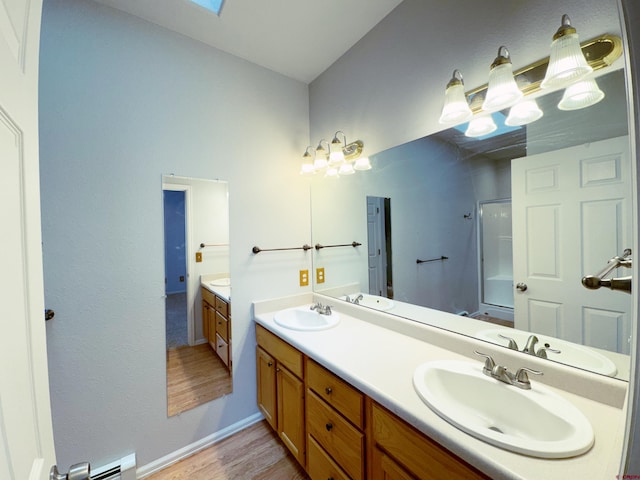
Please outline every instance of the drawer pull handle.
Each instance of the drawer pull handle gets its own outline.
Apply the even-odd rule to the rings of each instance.
[[[327,430],[327,431],[331,431],[333,427],[332,423],[328,422],[325,426]]]
[[[326,387],[325,390],[326,394],[329,395],[332,393],[332,388],[330,387]]]
[[[273,362],[269,361],[267,364],[268,367],[272,367],[273,366]]]
[[[332,477],[330,477],[326,480],[334,480],[334,478]]]

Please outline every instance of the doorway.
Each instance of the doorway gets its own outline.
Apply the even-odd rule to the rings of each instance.
[[[163,189],[164,221],[165,288],[165,296],[166,346],[167,350],[189,345],[188,304],[188,289],[187,254],[186,250],[187,240],[187,192],[186,188],[167,185]]]
[[[366,196],[367,218],[368,262],[369,293],[388,298],[393,298],[392,252],[391,243],[391,218],[390,198]]]

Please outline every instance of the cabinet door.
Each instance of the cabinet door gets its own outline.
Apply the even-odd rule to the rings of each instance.
[[[272,428],[277,431],[277,421],[276,398],[277,393],[276,384],[276,363],[273,357],[272,357],[258,346],[257,351],[257,402],[261,411]]]
[[[304,387],[303,382],[296,377],[284,367],[278,365],[277,373],[278,417],[278,431],[279,435],[285,444],[300,463],[301,465],[305,466],[305,455],[304,408]]]
[[[207,303],[203,301],[202,302],[202,322],[203,334],[204,338],[208,341],[210,337],[209,332],[209,307]]]
[[[207,319],[209,327],[208,332],[209,334],[208,341],[213,350],[215,351],[217,350],[216,345],[216,323],[215,310],[210,306],[208,306],[207,311]]]
[[[377,447],[373,449],[372,460],[372,480],[416,480],[416,477],[412,476]]]

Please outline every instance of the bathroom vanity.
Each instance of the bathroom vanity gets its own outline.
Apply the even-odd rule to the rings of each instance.
[[[463,337],[378,312],[371,312],[344,304],[331,313],[340,317],[336,325],[323,329],[286,328],[275,321],[276,313],[298,305],[308,308],[313,302],[330,300],[325,297],[310,294],[283,299],[254,303],[257,349],[257,392],[259,408],[283,442],[313,479],[475,479],[565,479],[569,471],[574,478],[606,479],[615,478],[622,447],[625,417],[623,407],[627,383],[535,358],[529,359],[475,339]],[[495,446],[465,433],[440,417],[423,402],[412,385],[412,375],[419,365],[436,360],[464,361],[482,366],[483,360],[474,354],[474,350],[483,351],[513,370],[522,366],[543,371],[544,376],[531,378],[535,393],[535,383],[540,382],[580,410],[593,427],[595,443],[585,454],[552,460],[512,452]]]
[[[230,352],[231,338],[231,319],[230,296],[230,287],[226,286],[213,286],[203,283],[201,286],[203,334],[213,350],[231,373],[231,356]]]

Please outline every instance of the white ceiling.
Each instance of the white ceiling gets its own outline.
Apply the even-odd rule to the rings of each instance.
[[[309,83],[339,58],[403,0],[226,0],[220,17],[187,0],[95,0],[101,3],[131,14],[292,78]]]

